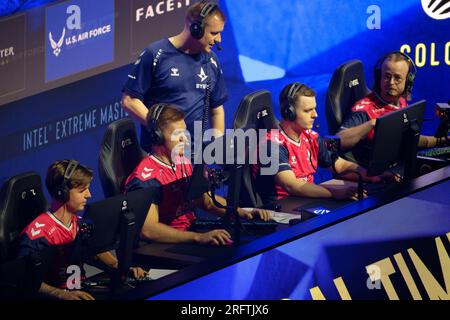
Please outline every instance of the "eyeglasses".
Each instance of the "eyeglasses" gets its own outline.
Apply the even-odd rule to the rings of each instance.
[[[392,75],[387,73],[383,75],[382,80],[386,82],[390,82],[393,77],[394,83],[398,84],[403,82],[405,79],[400,76],[396,75]]]

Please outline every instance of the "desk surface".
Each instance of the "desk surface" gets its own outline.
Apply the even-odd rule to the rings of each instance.
[[[138,263],[152,263],[162,268],[175,268],[179,269],[190,265],[199,263],[204,261],[230,252],[232,248],[225,246],[220,247],[204,246],[196,244],[169,244],[154,243],[143,245],[134,251],[134,255]],[[277,202],[281,205],[280,211],[300,215],[299,208],[323,208],[333,210],[343,207],[355,201],[328,199],[320,199],[297,197],[287,197]],[[244,245],[273,232],[259,232],[241,231],[241,241],[240,245]],[[354,185],[354,182],[345,182],[338,180],[331,180],[325,183],[340,186],[338,185],[349,184]],[[275,231],[280,231],[290,226],[281,223]]]
[[[415,193],[422,194],[421,189],[427,194],[427,188],[431,188],[434,185],[439,185],[450,177],[450,167],[446,167],[418,178],[398,187],[397,189],[371,197],[367,199],[347,205],[342,209],[337,209],[331,214],[321,216],[304,222],[258,239],[240,247],[232,247],[219,258],[211,259],[187,267],[175,273],[157,280],[150,284],[146,284],[126,295],[121,298],[126,299],[143,299],[192,280],[203,276],[224,268],[242,260],[250,258],[266,251],[309,235],[365,213],[408,196]]]

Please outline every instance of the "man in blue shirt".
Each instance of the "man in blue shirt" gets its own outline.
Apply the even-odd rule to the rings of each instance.
[[[206,113],[210,115],[212,128],[218,130],[213,134],[218,137],[224,133],[225,126],[224,122],[225,118],[223,104],[227,99],[227,92],[221,67],[216,54],[212,51],[212,47],[221,42],[221,33],[224,29],[225,17],[220,8],[215,3],[203,1],[191,6],[187,11],[184,29],[178,34],[170,38],[157,41],[149,45],[140,55],[134,65],[123,88],[122,105],[125,111],[141,123],[141,145],[146,151],[150,151],[150,143],[148,133],[145,129],[148,107],[157,103],[169,103],[177,106],[185,115],[186,124],[192,139],[194,135],[194,121],[201,121],[205,106],[205,102],[209,106]]]

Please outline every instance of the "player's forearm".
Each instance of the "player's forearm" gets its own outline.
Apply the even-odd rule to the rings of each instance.
[[[291,195],[305,197],[320,198],[328,198],[332,197],[332,193],[329,190],[322,186],[311,183],[300,181],[297,182],[299,183],[289,184],[282,187]]]
[[[47,297],[59,298],[59,296],[65,291],[62,289],[60,289],[49,285],[44,282],[42,282],[39,291],[39,293]]]
[[[215,133],[216,138],[217,137],[223,135],[225,131],[225,114],[223,106],[222,106],[212,109],[211,110],[211,120],[212,128],[213,128],[219,131],[220,132]]]
[[[181,231],[159,222],[153,222],[149,224],[144,226],[141,232],[141,236],[145,238],[156,242],[169,243],[181,243],[198,242],[198,234],[194,232],[186,231]]]
[[[210,213],[214,214],[218,216],[224,216],[226,210],[215,205],[212,199],[212,195],[209,193],[205,193],[200,201],[196,203],[200,208]],[[227,202],[226,201],[223,197],[216,195],[215,198],[218,203],[224,206],[226,206]]]
[[[361,140],[365,138],[370,131],[375,125],[375,118],[362,124],[351,128],[344,129],[336,134],[341,138],[341,147],[344,149],[348,149],[353,147]]]
[[[342,179],[354,181],[358,181],[359,176],[358,173],[362,176],[363,181],[371,181],[371,180],[367,175],[367,170],[364,168],[355,163],[345,160],[341,158],[338,158],[338,159],[335,163],[336,172],[339,174],[345,173],[339,177]],[[355,172],[350,172],[344,173],[347,171],[353,171]]]
[[[122,97],[121,104],[122,108],[131,116],[145,126],[147,125],[146,120],[148,112],[148,109],[141,100],[134,98],[133,98],[128,95],[124,94]]]
[[[108,252],[99,253],[96,257],[103,263],[109,267],[112,268],[117,268],[118,266],[118,261],[116,257],[110,252],[108,251]]]

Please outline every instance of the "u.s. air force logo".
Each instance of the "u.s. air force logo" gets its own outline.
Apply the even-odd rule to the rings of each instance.
[[[63,31],[61,36],[58,41],[59,42],[54,41],[54,40],[52,36],[52,32],[49,32],[49,39],[51,46],[53,50],[53,54],[57,57],[61,52],[61,48],[63,44],[66,30],[67,29],[63,28]]]
[[[45,82],[51,81],[83,71],[113,61],[114,57],[114,36],[115,4],[114,0],[91,1],[83,0],[67,0],[61,3],[46,7],[45,12],[45,34],[44,38],[45,46]]]
[[[112,28],[111,24],[105,24],[83,31],[83,26],[91,24],[97,24],[96,20],[87,21],[81,22],[81,7],[77,5],[73,4],[67,7],[66,13],[68,14],[65,27],[63,27],[62,34],[58,41],[54,40],[51,30],[48,34],[50,44],[53,50],[53,54],[57,57],[60,55],[63,45],[72,46],[90,39],[99,38],[112,32]],[[66,38],[66,28],[69,35]]]
[[[450,18],[450,0],[421,0],[422,6],[426,14],[430,17],[437,20],[442,20]]]

